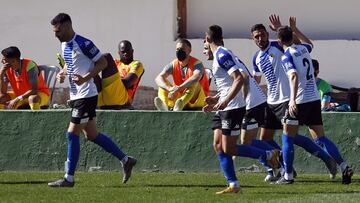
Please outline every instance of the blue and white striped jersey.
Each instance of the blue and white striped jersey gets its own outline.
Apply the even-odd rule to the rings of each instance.
[[[220,94],[219,100],[222,101],[226,98],[231,88],[233,83],[233,79],[230,75],[235,71],[239,69],[234,56],[231,51],[221,46],[213,53],[214,57],[212,71],[217,89]],[[245,107],[245,103],[242,91],[239,91],[235,97],[230,101],[228,105],[224,110],[229,110],[238,108]]]
[[[98,48],[94,45],[92,41],[85,38],[77,34],[76,33],[72,40],[68,42],[63,42],[61,45],[62,50],[66,65],[67,65],[67,74],[69,75],[70,89],[70,99],[73,100],[91,97],[97,95],[97,91],[93,78],[79,86],[75,84],[72,80],[73,75],[76,74],[83,76],[90,72],[94,67],[94,62],[100,59],[101,53]]]
[[[260,50],[256,52],[253,58],[254,75],[259,76],[264,75],[267,82],[267,104],[279,104],[289,100],[290,96],[290,90],[289,81],[281,62],[281,58],[283,55],[283,48],[276,41],[272,41],[264,51]]]
[[[287,47],[282,58],[283,67],[288,75],[294,72],[296,72],[298,76],[298,89],[296,99],[296,103],[299,104],[320,100],[320,97],[318,92],[314,75],[314,70],[311,57],[309,53],[312,49],[312,46],[308,44],[304,44],[298,45],[293,44],[293,46]]]
[[[235,61],[241,72],[245,72],[248,76],[249,80],[249,88],[248,93],[245,99],[246,103],[246,109],[248,110],[253,108],[265,102],[266,102],[266,96],[254,78],[248,69],[242,61],[236,56],[235,57]]]

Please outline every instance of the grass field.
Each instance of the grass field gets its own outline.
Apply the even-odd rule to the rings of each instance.
[[[221,190],[225,187],[225,181],[223,177],[220,173],[134,173],[128,184],[122,184],[120,180],[123,174],[112,172],[77,173],[75,188],[49,188],[46,183],[64,175],[62,173],[18,172],[0,172],[0,202],[117,202],[226,202],[340,202],[344,203],[360,201],[360,176],[355,176],[351,185],[342,185],[339,177],[334,181],[330,181],[327,175],[323,174],[300,174],[294,185],[273,185],[263,182],[264,174],[258,173],[237,173],[243,190],[242,194],[237,194],[215,195],[215,192]]]

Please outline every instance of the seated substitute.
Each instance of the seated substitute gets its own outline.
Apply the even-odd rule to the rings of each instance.
[[[144,72],[143,64],[138,60],[133,60],[133,53],[134,51],[131,43],[127,40],[124,40],[119,43],[118,50],[119,55],[120,59],[113,60],[110,54],[105,55],[108,61],[108,66],[101,72],[102,76],[98,100],[98,105],[100,109],[133,109],[131,104],[133,100],[138,86],[141,78]]]
[[[175,111],[180,111],[184,109],[195,109],[205,107],[205,97],[209,95],[209,82],[202,63],[201,61],[191,56],[191,43],[186,39],[180,39],[176,45],[176,58],[172,62],[165,66],[161,73],[156,77],[155,81],[159,87],[158,96],[154,99],[154,103],[157,109],[165,112],[171,108]],[[173,84],[171,84],[168,78],[172,74]]]
[[[318,77],[319,71],[319,63],[316,59],[312,59],[312,63],[314,68],[314,74],[316,81],[317,88],[319,92],[321,101],[321,107],[322,109],[329,108],[330,106],[331,95],[332,89],[331,85],[326,81]]]
[[[48,105],[49,99],[49,90],[43,77],[38,67],[35,62],[30,59],[25,58],[21,58],[21,53],[19,49],[15,46],[11,46],[2,50],[2,62],[3,66],[0,70],[0,87],[1,91],[0,98],[0,109],[14,109],[25,108],[28,104],[32,110],[38,110],[42,107]],[[8,86],[9,82],[12,89],[12,91],[8,91]]]

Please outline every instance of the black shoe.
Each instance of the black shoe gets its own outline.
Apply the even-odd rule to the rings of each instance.
[[[130,156],[128,156],[128,159],[126,163],[124,164],[123,169],[123,183],[126,183],[131,176],[132,170],[133,168],[136,164],[137,160],[134,158]]]
[[[48,183],[48,186],[51,187],[73,187],[75,183],[74,182],[70,182],[68,181],[64,178],[60,179],[56,181]]]
[[[342,184],[349,184],[351,183],[351,179],[353,175],[353,170],[349,167],[345,167],[347,168],[343,171],[342,176]]]

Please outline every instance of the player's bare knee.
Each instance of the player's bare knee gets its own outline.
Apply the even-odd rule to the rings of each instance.
[[[40,97],[37,95],[30,95],[28,98],[29,103],[39,103],[40,101]]]

